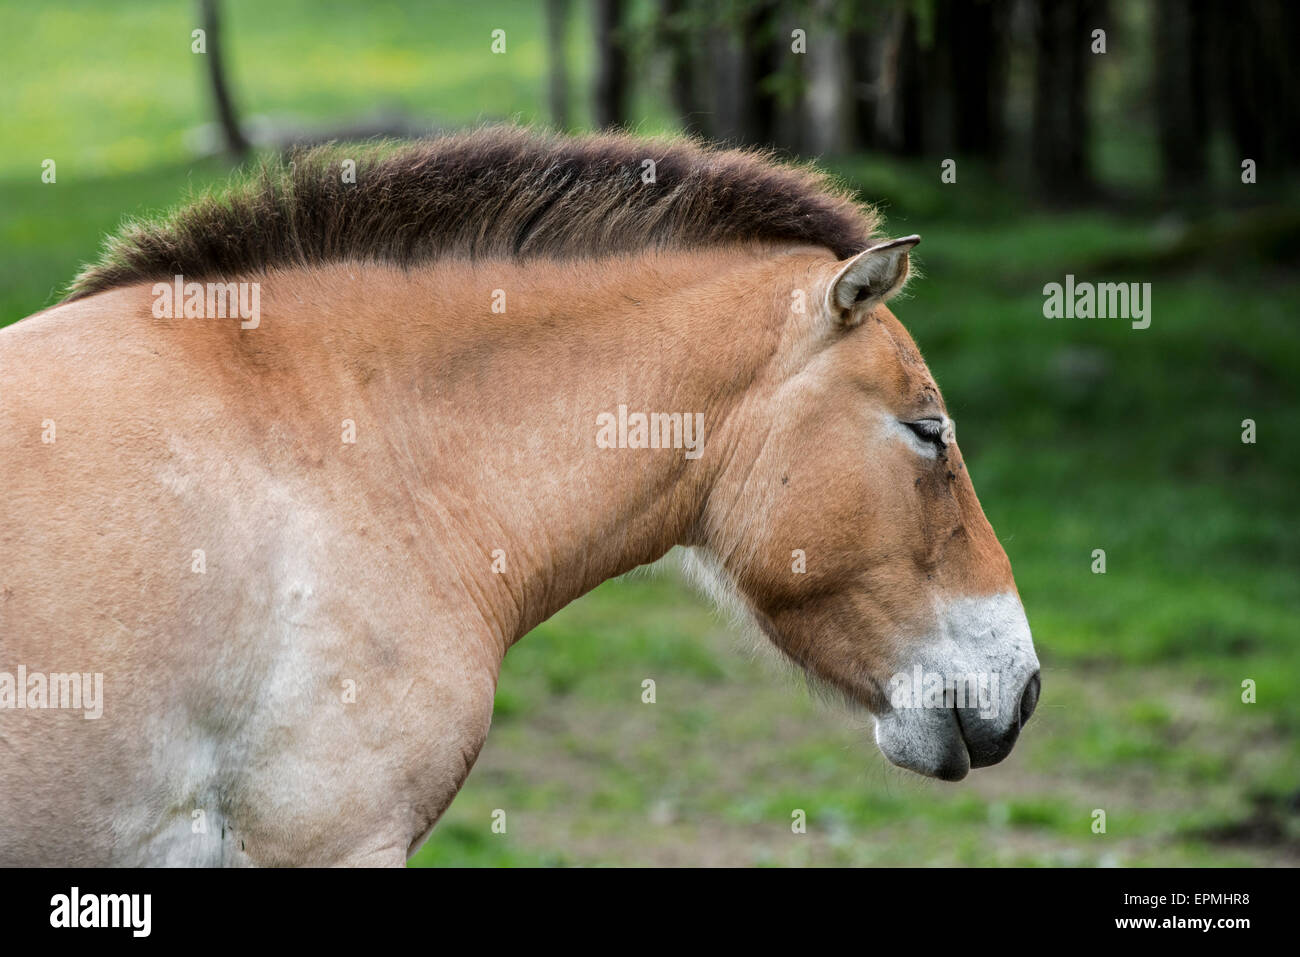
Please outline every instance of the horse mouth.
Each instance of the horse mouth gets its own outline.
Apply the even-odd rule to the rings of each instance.
[[[876,742],[883,755],[895,765],[929,777],[952,782],[963,780],[972,768],[990,767],[1004,760],[1014,748],[1021,730],[1036,708],[1041,689],[1040,675],[1036,669],[1018,696],[1013,714],[1005,721],[995,721],[973,709],[953,707],[926,710],[920,709],[890,710],[876,717]]]

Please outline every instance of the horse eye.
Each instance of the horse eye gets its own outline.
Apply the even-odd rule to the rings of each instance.
[[[942,448],[946,445],[943,435],[944,431],[944,423],[943,419],[928,418],[904,423],[918,438]]]

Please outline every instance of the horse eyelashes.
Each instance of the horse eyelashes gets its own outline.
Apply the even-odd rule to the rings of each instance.
[[[943,422],[937,419],[924,419],[916,421],[903,423],[919,438],[923,441],[929,442],[941,448],[945,446],[943,435]]]

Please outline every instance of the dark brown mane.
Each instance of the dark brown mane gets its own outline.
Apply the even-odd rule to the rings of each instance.
[[[749,241],[825,246],[843,259],[866,247],[878,224],[875,215],[812,169],[782,165],[763,153],[709,148],[686,140],[646,140],[623,134],[560,137],[507,127],[487,129],[403,145],[318,147],[263,164],[256,174],[224,193],[204,195],[157,222],[131,223],[108,241],[101,259],[78,275],[67,298],[77,299],[122,285],[183,275],[188,279],[228,278],[274,267],[350,260],[386,262],[403,266],[439,258],[570,258],[669,247],[695,247]],[[346,160],[355,161],[355,183],[343,181]],[[646,160],[654,160],[654,183],[642,182]]]

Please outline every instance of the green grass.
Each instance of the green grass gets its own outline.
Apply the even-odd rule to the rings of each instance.
[[[364,11],[340,0],[275,2],[226,0],[223,27],[234,96],[245,115],[312,121],[356,117],[384,109],[401,109],[435,123],[460,124],[513,117],[527,122],[544,118],[542,5],[528,0],[496,0],[489,4],[443,2],[371,3]],[[19,5],[7,11],[3,48],[9,77],[22,78],[7,98],[4,137],[9,150],[0,160],[0,177],[38,178],[40,160],[53,156],[70,179],[119,173],[187,160],[185,132],[208,119],[207,89],[199,55],[191,52],[196,3],[126,0],[112,4],[67,0],[57,5]],[[585,69],[588,46],[577,17],[570,46],[576,71]],[[489,47],[493,29],[506,30],[506,53],[493,55]]]
[[[787,670],[752,650],[669,570],[611,581],[537,629],[507,656],[490,740],[473,775],[414,864],[526,865],[603,863],[1232,865],[1300,862],[1296,799],[1300,787],[1300,566],[1297,419],[1300,353],[1296,273],[1244,242],[1209,249],[1170,264],[1160,258],[1172,228],[1152,195],[1120,208],[1048,212],[966,163],[955,186],[939,184],[936,163],[859,158],[836,167],[865,197],[882,203],[893,233],[920,232],[924,276],[896,306],[944,389],[982,504],[1012,559],[1044,667],[1043,704],[1010,760],[952,787],[890,769],[875,751],[866,721],[814,702]],[[193,159],[188,132],[206,118],[203,86],[189,44],[191,4],[130,3],[28,5],[11,10],[0,50],[14,77],[0,139],[0,325],[45,307],[122,218],[161,209],[231,174],[220,161]],[[235,88],[246,113],[328,123],[392,105],[439,124],[542,116],[540,4],[412,4],[394,17],[342,3],[240,3],[226,5]],[[1141,332],[1118,320],[1044,320],[1041,287],[1065,276],[1152,283],[1153,324]],[[1188,234],[1228,235],[1254,207],[1295,210],[1293,194],[1235,193],[1228,177],[1186,222]],[[1100,145],[1107,169],[1124,167],[1129,185],[1156,182],[1150,147],[1125,135]],[[574,22],[575,77],[588,71],[586,23]],[[507,29],[508,54],[488,53],[490,30]],[[40,183],[40,161],[58,160],[57,184]],[[1258,423],[1257,444],[1239,441],[1243,418]],[[1242,680],[1258,682],[1258,704],[1241,703]],[[647,129],[662,127],[662,114],[646,96]],[[807,834],[790,832],[794,809],[807,812]],[[656,680],[657,703],[641,703],[643,679]],[[1106,550],[1107,574],[1090,572],[1096,548]],[[506,811],[506,833],[490,830],[494,810]],[[1106,834],[1091,831],[1095,811],[1106,811]]]

